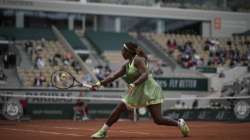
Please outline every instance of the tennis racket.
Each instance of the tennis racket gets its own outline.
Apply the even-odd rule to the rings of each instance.
[[[51,76],[51,82],[53,86],[59,89],[68,89],[74,87],[85,87],[91,89],[92,89],[92,85],[78,81],[72,74],[64,70],[57,70],[53,72]]]

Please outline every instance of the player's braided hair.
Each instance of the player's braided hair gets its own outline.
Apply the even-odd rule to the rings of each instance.
[[[143,57],[147,60],[148,59],[146,54],[142,48],[138,47],[139,46],[135,43],[131,42],[126,42],[125,44],[124,42],[124,47],[131,53],[133,54],[131,55],[137,55]]]

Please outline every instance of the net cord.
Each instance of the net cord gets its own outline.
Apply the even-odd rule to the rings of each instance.
[[[122,98],[115,98],[99,97],[80,97],[74,96],[70,97],[60,96],[49,96],[33,95],[25,95],[9,94],[0,94],[0,97],[8,97],[25,98],[39,98],[56,99],[66,99],[79,100],[77,99],[84,100],[91,100],[108,101],[121,101]],[[164,101],[168,101],[185,100],[212,100],[210,99],[217,100],[234,99],[250,99],[250,96],[239,96],[237,97],[199,97],[177,98],[164,98]]]

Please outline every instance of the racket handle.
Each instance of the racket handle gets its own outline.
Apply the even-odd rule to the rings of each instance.
[[[92,85],[84,83],[82,83],[82,86],[92,89]]]
[[[92,85],[86,83],[82,83],[82,86],[88,88],[93,91],[96,91],[97,90],[95,86],[94,88]]]

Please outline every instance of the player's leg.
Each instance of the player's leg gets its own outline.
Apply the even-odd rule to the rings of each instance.
[[[127,109],[126,105],[124,104],[126,103],[120,102],[122,103],[118,104],[111,114],[106,122],[101,129],[99,129],[96,133],[91,136],[91,138],[98,139],[105,138],[107,134],[107,131],[109,128],[110,127],[120,118],[121,113],[125,112]]]
[[[83,105],[79,106],[79,111],[81,116],[81,120],[84,121],[88,119],[85,111],[85,107],[86,106]]]
[[[155,123],[161,125],[178,126],[179,126],[180,129],[182,134],[184,137],[188,136],[189,132],[190,131],[188,126],[184,120],[182,119],[180,119],[177,121],[174,120],[169,118],[163,118],[161,114],[161,104],[156,104],[148,106],[148,108]]]
[[[117,121],[120,117],[121,113],[125,112],[126,110],[127,112],[127,107],[125,103],[122,102],[118,104],[109,117],[105,124],[110,127],[116,122],[117,122]]]
[[[153,104],[155,105],[151,105],[147,106],[147,107],[150,112],[153,119],[156,124],[161,125],[177,126],[178,126],[178,122],[172,119],[168,118],[163,118],[161,114],[161,104]]]
[[[74,106],[73,109],[74,111],[73,120],[77,120],[77,118],[79,114],[79,107],[78,106]]]

